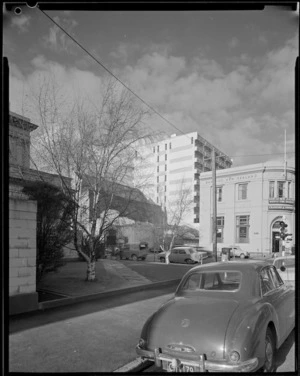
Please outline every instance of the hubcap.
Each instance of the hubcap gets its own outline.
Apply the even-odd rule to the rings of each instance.
[[[266,370],[269,370],[271,368],[273,357],[273,350],[272,345],[269,339],[267,337],[266,342],[266,346],[265,351],[266,359],[265,366]]]

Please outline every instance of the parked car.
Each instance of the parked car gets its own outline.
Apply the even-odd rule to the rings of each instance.
[[[295,287],[295,256],[291,255],[290,256],[286,256],[276,257],[273,262],[273,264],[276,268],[283,281],[288,285]]]
[[[240,246],[230,245],[231,246],[222,248],[220,255],[221,258],[223,253],[224,254],[226,251],[225,250],[229,248],[230,250],[230,258],[237,257],[241,258],[239,259],[250,258],[250,253],[246,251],[242,250]]]
[[[245,372],[261,370],[271,372],[275,370],[275,350],[281,346],[295,326],[295,290],[285,285],[275,267],[267,262],[250,260],[251,261],[239,261],[211,263],[194,267],[185,274],[176,290],[174,297],[170,299],[148,318],[142,329],[141,336],[136,348],[137,354],[141,357],[155,362],[157,366],[171,372]]]
[[[186,247],[182,246],[183,247],[178,247],[171,249],[171,252],[169,256],[169,262],[172,263],[185,263],[192,264],[200,262],[201,256],[194,248],[190,247]]]
[[[149,251],[149,252],[146,257],[146,261],[151,261],[155,262],[156,261],[165,262],[166,252],[159,248],[159,249],[154,248],[150,248]]]
[[[145,260],[147,256],[149,253],[148,243],[142,242],[143,243],[135,244],[127,244],[121,249],[120,250],[120,259],[129,259],[134,261],[141,260]]]
[[[204,259],[211,256],[212,255],[212,251],[211,251],[206,248],[202,246],[190,245],[184,245],[184,246],[193,248],[194,249],[201,255],[202,259]]]

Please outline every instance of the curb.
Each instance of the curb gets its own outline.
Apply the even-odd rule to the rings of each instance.
[[[114,371],[112,372],[116,373],[114,372],[126,373],[131,372],[133,373],[140,372],[152,366],[155,363],[148,360],[144,360],[140,357],[136,359],[121,367]]]
[[[174,285],[178,285],[181,279],[182,278],[178,279],[170,280],[160,282],[156,282],[148,284],[133,286],[132,287],[115,290],[106,291],[104,292],[81,296],[75,297],[70,297],[57,299],[38,303],[38,310],[43,310],[58,307],[74,304],[82,302],[87,301],[115,296],[122,294],[127,293],[138,291],[149,290],[154,289],[160,287],[165,287]]]

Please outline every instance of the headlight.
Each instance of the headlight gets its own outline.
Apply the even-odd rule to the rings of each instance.
[[[230,356],[229,356],[231,361],[234,362],[238,362],[240,358],[240,354],[236,351],[232,351],[230,354]]]
[[[140,348],[144,348],[146,344],[146,341],[142,338],[141,337],[138,344]]]

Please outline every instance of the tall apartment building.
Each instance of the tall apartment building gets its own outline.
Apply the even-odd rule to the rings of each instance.
[[[194,202],[190,210],[184,217],[184,223],[187,224],[199,223],[200,183],[200,173],[212,170],[211,162],[212,150],[215,149],[216,155],[216,169],[222,169],[231,167],[232,163],[231,159],[199,135],[197,131],[181,135],[173,135],[169,138],[151,145],[151,151],[148,150],[147,160],[152,162],[147,164],[148,175],[152,177],[152,183],[148,185],[148,191],[146,194],[151,197],[154,202],[160,205],[164,208],[168,209],[168,203],[172,202],[179,194],[183,183],[185,187],[190,187],[194,198]]]

